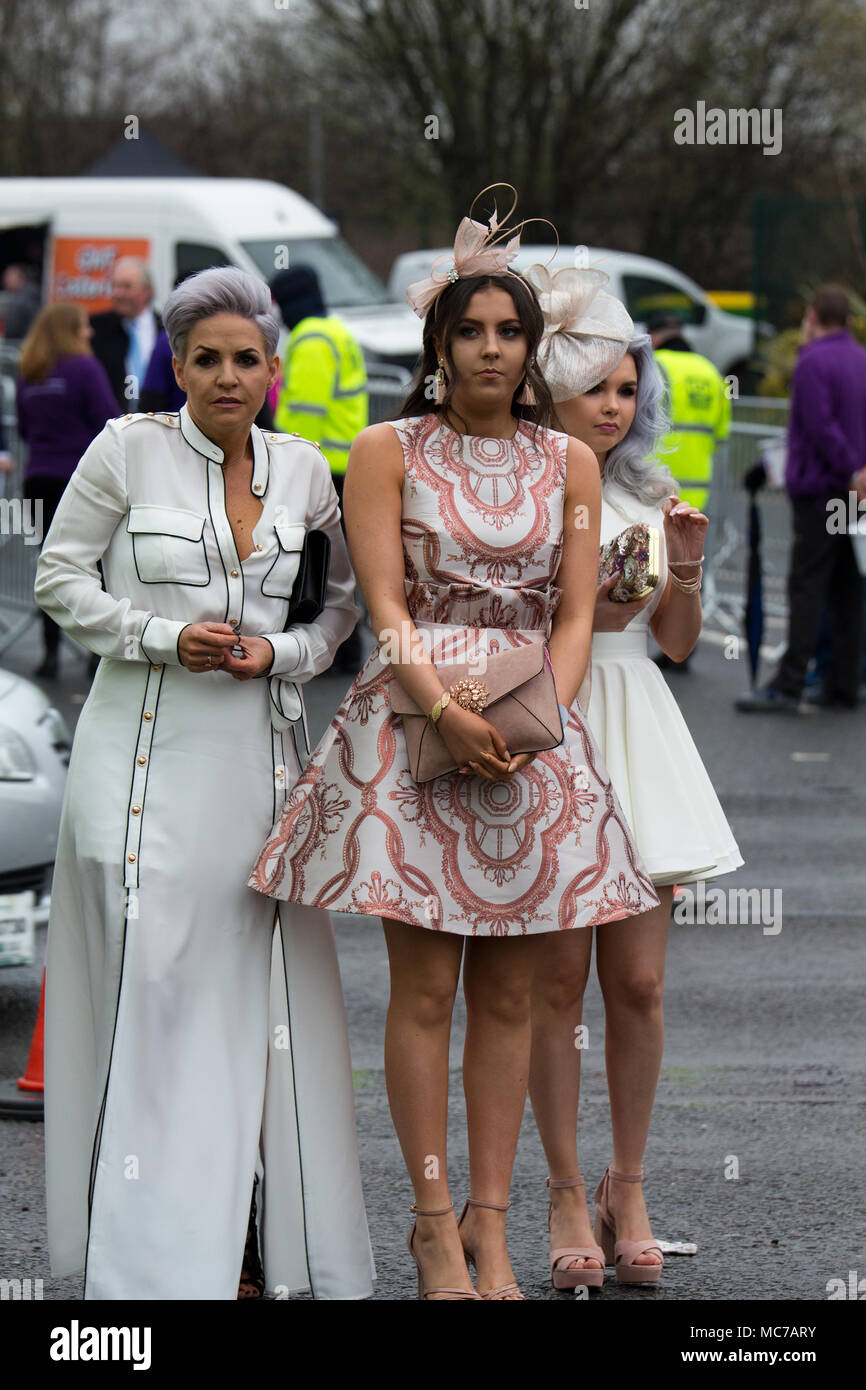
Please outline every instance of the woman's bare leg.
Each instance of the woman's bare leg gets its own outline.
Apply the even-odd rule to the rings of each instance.
[[[591,961],[592,928],[576,928],[569,931],[546,934],[535,973],[532,996],[532,1048],[529,1089],[533,1111],[547,1159],[550,1178],[564,1180],[578,1175],[577,1130],[582,1036],[577,1031],[582,1021],[583,999]],[[551,1216],[551,1248],[579,1247],[596,1244],[583,1187],[550,1188]],[[600,1267],[600,1260],[576,1258],[563,1262],[563,1268]]]
[[[447,1173],[447,1115],[449,1044],[453,1006],[458,984],[463,937],[382,918],[390,964],[391,989],[385,1035],[385,1073],[391,1113],[419,1210],[438,1210],[450,1203]],[[422,1264],[426,1286],[472,1290],[456,1225],[455,1214],[435,1217],[418,1216],[414,1250]]]
[[[641,1171],[663,1051],[664,1030],[663,997],[666,946],[671,912],[672,887],[657,888],[661,907],[636,917],[597,927],[597,968],[605,1005],[606,1027],[606,1059],[613,1137],[613,1169],[630,1175]],[[638,1240],[652,1238],[641,1185],[613,1181],[609,1184],[610,1204],[619,1239]],[[659,1256],[647,1253],[636,1261],[642,1264],[659,1263]]]
[[[464,989],[467,1007],[467,1025],[463,1064],[463,1078],[467,1109],[471,1196],[483,1202],[507,1203],[515,1153],[525,1102],[529,1071],[531,1036],[531,983],[542,940],[539,936],[514,938],[472,938],[467,941],[464,969]],[[464,1245],[476,1260],[479,1293],[500,1287],[514,1281],[505,1240],[506,1212],[471,1206],[460,1229]]]

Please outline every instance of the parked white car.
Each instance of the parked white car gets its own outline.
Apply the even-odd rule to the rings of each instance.
[[[603,270],[611,279],[605,290],[624,302],[638,330],[642,332],[649,314],[658,311],[670,313],[682,321],[684,336],[693,348],[713,362],[723,376],[733,375],[745,380],[748,373],[748,363],[754,349],[754,329],[751,321],[726,312],[719,308],[694,281],[669,265],[645,256],[595,247],[561,246],[551,260],[551,245],[527,245],[521,247],[510,268],[521,273],[537,262],[553,271],[566,266],[586,265]],[[396,259],[390,272],[388,286],[391,299],[404,302],[407,286],[429,275],[432,261],[439,256],[442,268],[449,266],[453,247],[405,253]]]
[[[37,900],[50,884],[50,874],[54,861],[71,739],[65,720],[35,683],[0,668],[0,897],[34,890]]]

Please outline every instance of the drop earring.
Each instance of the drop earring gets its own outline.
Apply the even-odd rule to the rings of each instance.
[[[435,401],[437,405],[443,404],[447,387],[447,384],[444,372],[444,362],[440,359],[437,369],[434,375],[435,389]]]
[[[516,403],[528,407],[537,405],[536,396],[528,376],[525,376],[523,386],[516,398]]]

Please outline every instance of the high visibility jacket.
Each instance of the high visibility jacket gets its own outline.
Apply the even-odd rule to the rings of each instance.
[[[706,510],[712,476],[714,450],[717,442],[727,437],[730,431],[731,407],[723,379],[713,364],[700,353],[661,349],[654,354],[666,385],[666,407],[672,422],[672,429],[662,442],[659,455],[661,461],[667,464],[677,480],[679,496],[702,511]]]
[[[275,426],[280,432],[295,433],[318,444],[335,473],[345,473],[349,449],[354,438],[368,423],[367,377],[361,349],[347,327],[337,317],[310,317],[300,320],[287,339],[284,375],[275,415]]]

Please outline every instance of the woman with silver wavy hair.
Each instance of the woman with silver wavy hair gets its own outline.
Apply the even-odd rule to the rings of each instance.
[[[663,1048],[662,990],[673,885],[726,874],[743,862],[692,738],[661,673],[647,654],[647,630],[671,658],[681,662],[693,648],[701,627],[700,578],[707,518],[675,496],[675,482],[655,454],[666,425],[662,409],[662,382],[647,336],[624,335],[617,363],[599,366],[598,302],[597,279],[581,287],[580,278],[601,273],[571,271],[564,291],[555,276],[550,290],[561,293],[554,314],[546,304],[545,370],[561,428],[594,450],[602,478],[601,545],[639,522],[659,532],[660,563],[657,586],[641,601],[612,601],[618,574],[600,584],[595,605],[588,719],[661,904],[625,921],[597,923],[597,969],[605,1004],[607,1070],[613,1134],[613,1159],[595,1193],[594,1238],[576,1151],[580,1052],[574,1047],[592,951],[588,933],[553,935],[534,978],[530,1096],[550,1169],[551,1278],[556,1288],[602,1284],[605,1265],[614,1265],[619,1283],[658,1282],[664,1257],[652,1234],[641,1188],[642,1164]],[[617,314],[609,304],[601,316],[608,325]]]
[[[137,413],[109,421],[78,462],[46,539],[37,571],[36,599],[62,628],[101,659],[75,734],[57,852],[48,944],[45,1040],[47,1209],[51,1263],[56,1276],[83,1272],[85,1299],[230,1299],[261,1296],[264,1289],[311,1290],[314,1297],[357,1298],[371,1293],[371,1264],[357,1160],[349,1053],[333,934],[325,910],[274,902],[245,886],[258,846],[301,773],[302,685],[324,670],[355,622],[354,585],[329,468],[318,447],[295,436],[261,432],[253,423],[279,367],[267,286],[242,270],[220,267],[191,276],[170,295],[164,310],[176,378],[188,399],[178,414]],[[289,622],[305,534],[312,527],[328,534],[331,558],[324,609],[312,623]]]

